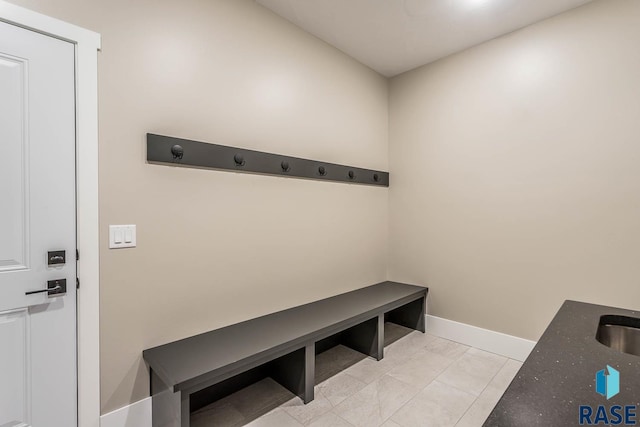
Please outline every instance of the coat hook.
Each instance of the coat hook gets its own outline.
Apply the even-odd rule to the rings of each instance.
[[[379,175],[376,173],[374,173],[373,178],[375,182],[378,182],[379,180]]]
[[[183,158],[184,150],[182,146],[177,144],[171,147],[171,152],[174,160]]]
[[[326,174],[326,168],[324,166],[320,166],[318,169],[318,171],[321,176],[325,176]]]
[[[282,161],[281,163],[281,167],[284,172],[288,172],[290,170],[290,166],[288,162],[286,161]]]
[[[238,154],[237,154],[235,155],[234,156],[234,160],[237,166],[243,166],[245,163],[245,161],[242,155]]]
[[[351,169],[348,173],[348,177],[351,179],[354,179],[355,178],[355,174],[353,170],[352,172]]]

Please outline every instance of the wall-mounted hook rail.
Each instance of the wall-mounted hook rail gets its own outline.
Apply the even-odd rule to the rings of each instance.
[[[351,183],[389,187],[389,172],[365,169],[275,154],[165,136],[148,133],[147,138],[147,162],[178,166],[204,168],[302,178]]]

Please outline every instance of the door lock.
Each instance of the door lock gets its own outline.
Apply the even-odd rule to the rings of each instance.
[[[49,266],[54,265],[58,265],[65,264],[66,262],[66,251],[62,250],[58,251],[50,251],[48,252],[47,261]]]
[[[51,280],[47,282],[47,288],[39,290],[26,292],[25,295],[29,295],[42,293],[47,292],[49,297],[54,297],[60,295],[65,294],[67,289],[66,284],[66,279],[58,279],[56,280]]]

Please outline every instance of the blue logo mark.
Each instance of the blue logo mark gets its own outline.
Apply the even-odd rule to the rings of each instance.
[[[619,393],[620,381],[620,375],[618,371],[607,364],[606,369],[609,373],[607,374],[604,369],[597,372],[596,375],[596,392],[601,395],[606,397],[607,400]]]

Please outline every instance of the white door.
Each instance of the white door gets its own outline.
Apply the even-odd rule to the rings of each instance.
[[[74,44],[0,22],[0,426],[72,427],[77,425],[76,343],[75,145]],[[29,293],[52,288],[51,292]]]

